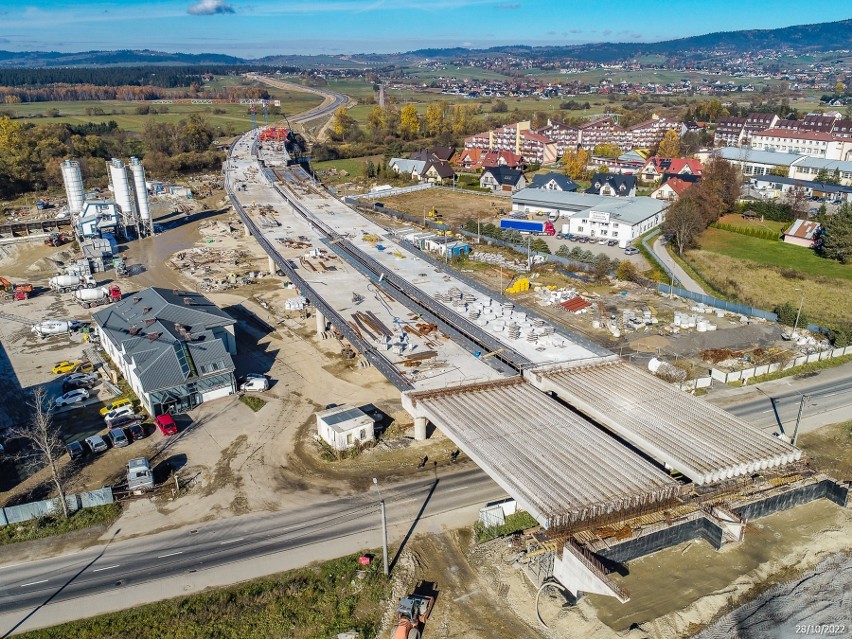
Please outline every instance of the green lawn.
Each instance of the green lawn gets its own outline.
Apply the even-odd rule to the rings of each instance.
[[[350,175],[347,177],[340,177],[340,181],[350,181],[352,178],[365,176],[365,166],[367,162],[372,160],[376,164],[383,162],[383,156],[379,155],[319,162],[312,163],[313,169],[318,172],[332,168],[345,171]],[[338,180],[329,180],[323,178],[324,181],[329,181],[334,182]]]
[[[701,236],[700,243],[702,250],[717,253],[731,257],[755,262],[776,267],[792,269],[811,276],[852,280],[852,264],[843,265],[838,262],[819,257],[810,249],[783,243],[748,237],[740,234],[710,228]]]

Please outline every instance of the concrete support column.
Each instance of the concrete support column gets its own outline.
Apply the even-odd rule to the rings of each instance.
[[[244,224],[244,232],[246,237],[250,237],[251,236],[251,232],[249,226],[246,224]]]
[[[269,256],[268,259],[268,270],[270,275],[275,275],[277,271],[277,266],[271,256]]]
[[[326,319],[324,315],[320,310],[316,310],[317,333],[318,335],[326,331],[327,323]]]
[[[414,422],[414,437],[416,441],[421,441],[427,439],[427,425],[428,421],[426,417],[415,417]]]

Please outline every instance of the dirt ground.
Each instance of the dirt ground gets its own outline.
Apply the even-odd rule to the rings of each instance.
[[[471,219],[476,220],[479,216],[483,223],[487,222],[496,223],[504,214],[500,210],[511,211],[511,199],[459,191],[451,191],[444,189],[428,189],[381,199],[386,206],[417,216],[427,215],[434,207],[443,217],[443,223],[455,227]]]

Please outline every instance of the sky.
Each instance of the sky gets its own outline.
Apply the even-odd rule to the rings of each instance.
[[[713,32],[746,29],[768,29],[798,24],[835,21],[852,18],[852,11],[841,1],[810,0],[804,13],[800,0],[741,0],[671,1],[611,0],[601,2],[569,0],[89,0],[0,0],[0,49],[11,51],[43,50],[67,52],[92,50],[141,49],[190,53],[213,52],[253,58],[279,54],[325,54],[388,53],[430,47],[484,47],[509,44],[558,45],[610,41],[652,42]]]

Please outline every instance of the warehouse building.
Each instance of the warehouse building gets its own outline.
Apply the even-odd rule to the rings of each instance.
[[[612,197],[582,193],[526,188],[514,194],[512,200],[513,213],[529,216],[542,215],[559,218],[555,224],[563,233],[597,238],[616,239],[621,247],[625,247],[633,240],[662,223],[665,218],[665,210],[671,203],[647,197]]]
[[[235,393],[234,365],[231,355],[236,353],[235,320],[199,293],[149,287],[94,313],[93,317],[104,349],[151,415],[186,412],[204,402]]]

